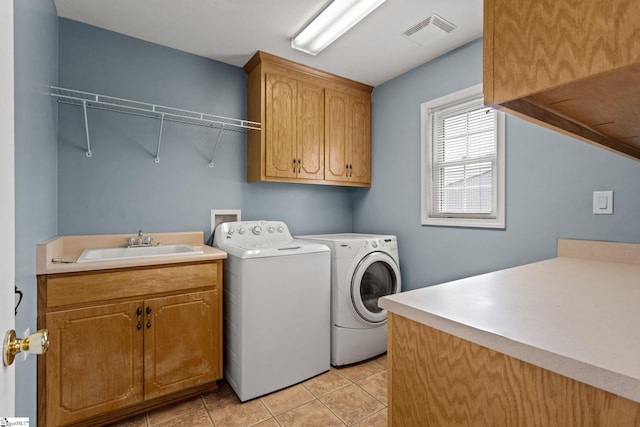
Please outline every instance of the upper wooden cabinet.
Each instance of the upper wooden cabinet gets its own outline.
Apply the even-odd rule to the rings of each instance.
[[[262,123],[262,131],[248,131],[248,182],[259,181],[270,181],[355,186],[370,186],[370,152],[371,148],[370,109],[372,87],[258,51],[244,68],[248,76],[248,118]]]
[[[484,95],[486,104],[569,135],[636,159],[640,159],[640,24],[640,1],[630,0],[484,0]]]

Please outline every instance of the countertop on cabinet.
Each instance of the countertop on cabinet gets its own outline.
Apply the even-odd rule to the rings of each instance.
[[[390,312],[604,390],[640,403],[640,244],[566,240],[558,240],[558,258],[556,258],[380,298],[379,305]]]
[[[104,270],[142,266],[204,261],[223,259],[227,258],[227,253],[204,244],[204,232],[153,233],[144,234],[154,238],[155,244],[188,244],[198,248],[203,252],[186,255],[164,256],[78,263],[76,261],[84,249],[120,247],[126,246],[127,240],[132,234],[79,235],[75,236],[58,236],[36,245],[36,275],[68,273],[97,270]],[[65,262],[53,262],[52,259],[59,259]]]

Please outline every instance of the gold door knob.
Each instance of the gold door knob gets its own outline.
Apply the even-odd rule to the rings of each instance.
[[[26,352],[32,354],[43,354],[47,351],[49,344],[48,330],[44,329],[35,332],[28,337],[23,339],[16,338],[16,334],[14,330],[8,331],[5,337],[3,348],[3,357],[4,363],[7,367],[12,364],[15,358],[15,356],[21,352]]]

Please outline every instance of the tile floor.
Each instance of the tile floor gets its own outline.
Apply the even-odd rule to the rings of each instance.
[[[114,426],[120,427],[183,426],[197,427],[224,426],[254,426],[267,427],[308,426],[313,427],[348,426],[387,427],[387,375],[386,354],[361,363],[339,368],[331,368],[330,371],[288,388],[247,402],[241,403],[231,388],[224,381],[217,390],[199,397],[125,420]]]

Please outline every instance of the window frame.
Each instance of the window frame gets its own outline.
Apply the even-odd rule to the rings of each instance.
[[[483,214],[453,214],[445,216],[436,216],[432,215],[434,208],[433,158],[434,136],[432,121],[433,112],[445,108],[466,103],[483,96],[482,83],[426,102],[421,104],[421,225],[433,226],[465,227],[503,229],[506,227],[505,212],[505,113],[496,110],[496,152],[495,169],[496,185],[493,197],[493,207],[495,211],[495,217],[487,217]]]

